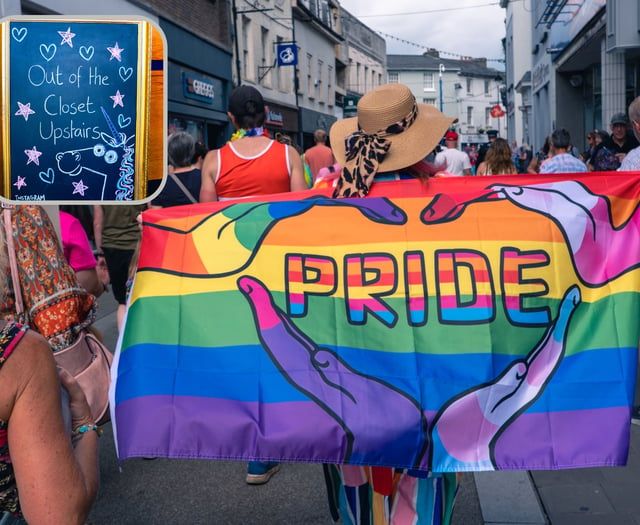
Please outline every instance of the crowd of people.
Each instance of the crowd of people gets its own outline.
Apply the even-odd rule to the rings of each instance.
[[[95,205],[87,217],[77,208],[59,212],[60,235],[66,259],[73,268],[79,286],[96,297],[110,289],[118,304],[118,330],[123,322],[130,279],[140,240],[139,214],[144,210],[297,191],[331,185],[334,198],[365,197],[376,181],[437,176],[482,176],[640,169],[640,96],[632,102],[627,113],[617,113],[610,119],[610,133],[596,128],[587,134],[585,151],[579,153],[566,129],[554,129],[535,154],[529,144],[510,143],[490,129],[487,144],[459,146],[459,135],[452,127],[455,122],[430,105],[418,104],[408,88],[400,84],[385,84],[361,97],[356,117],[337,121],[330,130],[318,129],[314,134],[314,145],[303,152],[286,136],[271,138],[264,128],[265,103],[258,89],[239,85],[229,96],[228,116],[235,131],[226,145],[212,151],[186,131],[178,131],[168,136],[168,177],[160,189],[161,180],[149,181],[149,194],[155,195],[149,203],[120,206]],[[0,372],[5,386],[0,392],[0,472],[0,509],[18,523],[84,523],[98,491],[97,439],[100,430],[92,419],[84,394],[69,372],[56,368],[48,340],[6,313],[0,325]],[[402,489],[403,479],[427,480],[422,491],[447,490],[452,494],[448,507],[422,506],[438,524],[449,517],[458,481],[454,475],[393,470],[393,497]],[[250,484],[265,484],[281,467],[277,462],[249,462],[245,481]],[[0,291],[9,299],[14,296],[8,270],[7,249],[0,251]],[[332,466],[343,483],[337,490],[346,490],[349,466]],[[0,246],[12,241],[9,224],[0,229]],[[65,498],[59,497],[58,487],[65,486]],[[396,506],[409,503],[399,497]],[[347,500],[343,493],[336,501]]]
[[[640,162],[638,121],[640,121],[640,102],[637,98],[630,105],[627,113],[621,112],[614,114],[610,120],[610,132],[596,128],[587,133],[583,152],[572,142],[569,132],[563,128],[554,129],[545,139],[540,149],[534,152],[529,144],[523,143],[520,147],[515,140],[510,143],[498,136],[497,130],[488,130],[487,135],[487,142],[478,147],[474,144],[466,144],[462,150],[458,150],[458,134],[452,130],[448,132],[438,147],[436,162],[440,164],[442,171],[452,176],[474,175],[559,173],[577,173],[589,171],[601,172],[610,171],[629,171],[638,169]]]

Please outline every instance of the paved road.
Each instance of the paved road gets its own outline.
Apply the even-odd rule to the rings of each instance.
[[[333,523],[328,508],[321,465],[314,464],[285,464],[281,470],[268,484],[261,486],[250,486],[245,483],[246,463],[198,460],[132,459],[126,461],[119,467],[116,457],[111,424],[105,426],[105,431],[100,443],[101,488],[89,520],[89,525],[210,525],[329,525]],[[453,520],[454,525],[479,525],[483,523],[475,485],[471,473],[463,477]],[[110,295],[101,298],[97,327],[103,331],[107,345],[114,349],[116,340],[115,303]]]
[[[295,463],[283,465],[281,470],[268,484],[261,486],[250,486],[245,483],[246,464],[242,462],[209,461],[199,460],[132,459],[124,462],[120,472],[115,455],[111,430],[107,428],[101,442],[101,489],[89,521],[90,525],[217,524],[234,525],[329,525],[333,523],[328,510],[321,466]],[[471,475],[466,475],[457,500],[454,524],[463,525],[483,524]]]

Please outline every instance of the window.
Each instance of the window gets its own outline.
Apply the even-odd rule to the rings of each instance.
[[[333,106],[333,96],[332,92],[333,80],[334,71],[332,66],[328,66],[327,71],[327,101],[330,107]]]
[[[317,65],[317,71],[315,81],[315,90],[316,96],[322,103],[324,100],[323,93],[322,88],[323,90],[323,68],[324,64],[322,60],[318,60]]]
[[[489,80],[485,80],[484,83],[484,93],[485,95],[489,95],[490,91],[490,84]]]
[[[306,57],[307,65],[306,63],[307,73],[307,87],[306,92],[309,98],[313,98],[314,92],[314,84],[312,76],[312,55],[308,53]]]
[[[392,72],[388,72],[388,82],[391,83],[398,83],[398,72],[394,72],[396,71]]]
[[[430,105],[435,107],[437,103],[437,99],[435,98],[423,98],[422,100],[423,104]]]
[[[466,121],[467,125],[473,125],[473,107],[471,106],[467,106],[466,111]]]
[[[322,1],[319,6],[319,17],[326,26],[330,28],[332,27],[331,19],[330,14],[330,9],[328,4],[326,1]]]
[[[472,94],[472,80],[471,78],[467,78],[466,81],[466,90],[468,94]]]
[[[485,107],[485,126],[488,127],[490,126],[491,118],[491,108],[487,107],[486,109]]]
[[[284,67],[275,68],[276,73],[274,80],[274,88],[276,89],[285,90],[285,80],[284,71],[288,69]],[[276,45],[280,44],[283,40],[283,36],[277,36]]]
[[[423,75],[423,87],[424,91],[435,91],[435,82],[434,73],[432,72],[424,72]]]
[[[269,32],[268,28],[261,27],[261,43],[262,51],[261,68],[258,72],[258,78],[261,79],[261,83],[266,86],[271,86],[272,82],[271,81],[271,70],[268,69],[271,61],[270,54],[270,48],[268,44],[269,40]]]
[[[249,36],[251,33],[251,21],[248,17],[244,16],[242,18],[242,53],[243,57],[242,64],[243,68],[242,75],[244,79],[253,79],[252,73],[254,69],[250,63],[251,58],[249,50],[250,50],[250,45]],[[238,79],[240,82],[242,79]]]

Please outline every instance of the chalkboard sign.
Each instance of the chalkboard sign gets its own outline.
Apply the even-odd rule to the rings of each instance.
[[[151,101],[151,73],[158,70],[158,60],[152,60],[151,37],[162,35],[145,20],[84,19],[20,17],[3,21],[3,91],[8,102],[3,121],[3,197],[16,201],[129,201],[147,198],[146,189],[151,127],[163,127],[164,122],[149,122],[149,115],[158,115],[158,110],[150,111],[150,104],[164,104],[164,99]],[[164,70],[164,59],[159,68]]]

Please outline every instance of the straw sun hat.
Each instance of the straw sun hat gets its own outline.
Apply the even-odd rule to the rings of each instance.
[[[391,143],[387,152],[379,162],[377,171],[384,172],[397,170],[408,167],[423,159],[432,151],[455,120],[446,116],[433,106],[417,103],[409,88],[401,84],[394,83],[381,86],[365,94],[360,100],[357,106],[357,117],[340,120],[334,123],[330,131],[330,138],[332,149],[338,163],[344,166],[348,165],[346,149],[349,136],[355,132],[360,131],[367,135],[380,135]],[[414,116],[414,108],[418,110]],[[400,123],[405,126],[396,126]]]

